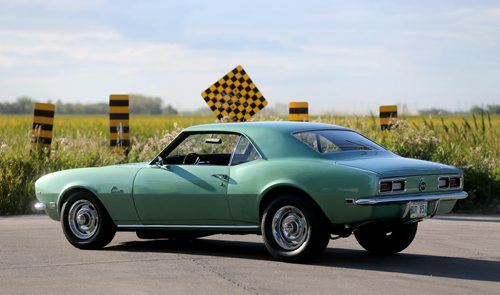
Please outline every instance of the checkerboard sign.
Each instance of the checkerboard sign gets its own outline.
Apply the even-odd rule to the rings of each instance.
[[[381,130],[383,131],[392,129],[394,123],[394,119],[398,118],[397,117],[397,105],[386,105],[384,106],[380,106],[380,122]]]
[[[219,120],[226,120],[240,122],[249,120],[254,115],[266,106],[267,102],[261,93],[250,78],[241,65],[239,65],[204,91],[201,95],[209,107],[214,113]]]
[[[129,95],[118,95],[110,95],[109,109],[110,125],[110,147],[126,147],[130,146],[129,135]]]
[[[33,147],[34,146],[50,148],[52,139],[54,117],[55,111],[55,105],[48,103],[35,103],[32,130],[31,142]]]

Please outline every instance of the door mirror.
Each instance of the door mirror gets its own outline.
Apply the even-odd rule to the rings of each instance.
[[[156,166],[159,167],[163,165],[163,158],[160,156],[158,156],[155,163]]]

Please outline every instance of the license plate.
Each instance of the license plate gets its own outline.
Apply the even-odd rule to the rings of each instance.
[[[427,203],[426,201],[423,201],[419,202],[410,202],[410,218],[415,218],[426,217],[427,215]]]

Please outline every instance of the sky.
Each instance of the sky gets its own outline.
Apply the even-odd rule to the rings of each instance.
[[[500,103],[500,2],[476,0],[411,1],[257,1],[127,1],[88,0],[84,1],[50,0],[0,0],[0,102],[12,101],[21,96],[29,96],[40,102],[60,100],[64,102],[108,102],[109,93],[135,93],[159,97],[179,110],[193,110],[206,106],[200,93],[237,65],[242,65],[271,105],[293,101],[308,101],[311,113],[333,112],[340,113],[376,113],[380,104],[406,105],[410,110],[440,108],[455,111],[483,105]]]

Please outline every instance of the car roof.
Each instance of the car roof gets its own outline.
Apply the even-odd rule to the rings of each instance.
[[[319,123],[282,121],[260,121],[258,122],[224,123],[209,124],[193,126],[185,129],[183,132],[234,132],[242,134],[249,138],[254,144],[262,155],[266,158],[301,157],[318,157],[319,154],[302,142],[290,134],[294,132],[313,130],[346,130],[351,131],[351,129],[336,125]]]
[[[207,131],[230,132],[237,132],[241,133],[250,132],[267,132],[271,131],[275,132],[290,133],[298,131],[311,130],[331,129],[350,130],[348,128],[336,125],[320,123],[310,122],[275,121],[260,121],[256,122],[225,123],[208,124],[192,126],[184,130],[187,131]]]

